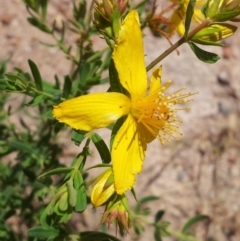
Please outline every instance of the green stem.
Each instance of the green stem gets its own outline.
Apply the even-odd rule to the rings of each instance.
[[[158,57],[147,66],[146,69],[148,72],[151,69],[167,56],[180,46],[184,43],[185,43],[186,40],[183,36],[182,38],[177,41],[177,42],[164,52]]]
[[[51,94],[49,94],[45,92],[40,91],[34,88],[31,88],[31,89],[34,93],[38,95],[42,95],[47,97],[51,99],[54,99],[54,96]],[[66,99],[61,97],[60,100],[62,101],[66,100]]]
[[[200,241],[194,237],[191,236],[183,233],[174,231],[169,229],[165,230],[172,236],[175,237],[180,240],[189,241]]]
[[[146,68],[147,72],[148,71],[158,64],[160,62],[166,57],[180,46],[185,43],[186,43],[191,40],[192,37],[198,32],[202,29],[207,26],[211,23],[211,20],[207,19],[189,33],[187,37],[184,36],[180,39],[177,42],[164,52],[158,57],[149,64]]]

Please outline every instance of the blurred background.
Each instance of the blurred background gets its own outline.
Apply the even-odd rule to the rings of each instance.
[[[189,92],[199,92],[194,98],[193,102],[187,104],[192,108],[188,111],[180,111],[179,115],[183,122],[180,126],[182,136],[179,141],[173,141],[163,146],[157,141],[149,144],[143,172],[137,176],[136,193],[139,199],[145,196],[151,195],[158,196],[159,200],[149,203],[152,211],[161,209],[165,211],[163,219],[171,222],[171,229],[180,229],[187,220],[197,214],[204,214],[209,216],[210,220],[197,226],[196,232],[199,240],[234,241],[240,241],[240,141],[240,126],[239,122],[240,108],[240,30],[224,42],[225,47],[205,47],[204,49],[218,54],[222,58],[215,64],[207,64],[199,61],[192,52],[187,44],[178,49],[179,53],[174,52],[162,61],[163,71],[162,81],[173,80],[169,94],[185,86]],[[27,60],[32,59],[41,71],[42,78],[52,82],[56,73],[61,78],[70,72],[71,65],[57,48],[48,48],[41,43],[51,43],[52,39],[47,35],[32,27],[27,21],[28,14],[25,5],[19,0],[0,0],[0,60],[10,59],[6,69],[12,71],[17,67],[29,72]],[[144,35],[146,63],[149,63],[169,47],[168,41],[164,38],[153,36],[149,29],[144,29]],[[98,231],[98,222],[103,211],[99,210],[93,214],[91,207],[83,215],[75,214],[71,223],[72,230],[80,231],[93,229]],[[72,2],[68,0],[50,0],[48,8],[48,21],[56,20],[57,25],[62,21],[72,17]],[[60,161],[68,166],[80,150],[70,139],[70,132],[65,132],[62,137],[63,154]],[[26,232],[28,226],[16,215],[7,220],[8,225],[17,233]],[[122,240],[153,240],[152,230],[148,228],[142,236],[136,237],[132,231]],[[30,128],[37,128],[25,114],[17,112],[11,116],[11,121],[20,129],[19,114],[28,123]],[[18,94],[13,94],[5,109],[11,105],[12,110],[19,109]],[[101,49],[107,44],[99,37],[94,37],[93,44],[95,49]],[[77,42],[78,36],[73,34],[67,36],[66,40],[69,45]],[[3,159],[4,162],[14,163],[15,155],[11,154]],[[95,87],[91,91],[108,90],[108,84]],[[92,163],[98,162],[98,153],[93,149]],[[100,134],[108,138],[110,131],[100,130]],[[170,39],[173,43],[178,40],[180,36],[175,35]],[[157,1],[160,10],[165,1]],[[166,238],[165,240],[174,240]]]

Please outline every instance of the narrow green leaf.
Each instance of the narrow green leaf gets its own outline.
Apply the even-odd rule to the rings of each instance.
[[[206,63],[210,63],[211,64],[216,62],[221,58],[218,55],[204,50],[200,48],[196,45],[193,43],[189,43],[190,46],[193,52],[194,52],[198,59]]]
[[[135,208],[135,212],[137,213],[142,209],[142,205],[148,202],[154,201],[159,199],[159,197],[155,196],[148,196],[146,197],[145,197],[139,200]]]
[[[165,221],[161,222],[160,221],[159,229],[160,231],[162,236],[167,237],[171,236],[171,233],[169,233],[168,228],[170,225],[170,223]]]
[[[209,219],[210,218],[206,215],[198,215],[194,217],[187,221],[185,225],[183,226],[182,231],[184,233],[185,233],[195,224],[201,221]]]
[[[58,211],[58,215],[59,214],[62,214],[63,211],[63,213],[66,212],[68,209],[69,205],[68,198],[69,194],[67,191],[63,193],[59,199],[56,205],[55,206],[54,210],[55,212]],[[74,190],[73,187],[72,189]],[[57,209],[58,206],[58,210]]]
[[[2,60],[4,61],[0,61],[0,78],[4,78],[4,77],[6,70],[6,64],[10,61],[8,60]]]
[[[76,130],[72,130],[71,139],[73,142],[74,140],[75,145],[79,146],[81,143],[85,138],[85,133],[87,132]]]
[[[34,107],[38,105],[44,101],[44,96],[42,95],[38,95],[40,96],[37,96],[33,99],[27,104],[25,105],[29,106]]]
[[[43,32],[50,33],[52,32],[47,26],[36,18],[32,18],[34,17],[30,18],[27,18],[28,22],[39,29],[43,31]]]
[[[85,231],[87,232],[83,232],[79,233],[80,241],[122,241],[117,238],[113,236],[106,233],[99,232],[95,231]]]
[[[47,228],[49,229],[44,228],[41,226],[37,226],[28,230],[28,234],[30,237],[34,237],[40,239],[54,238],[58,236],[60,233],[61,232],[57,229],[52,228],[54,227],[49,228],[51,227]]]
[[[73,184],[73,180],[71,179],[69,179],[66,184],[67,184],[68,196],[68,201],[70,206],[73,207],[75,206],[77,201],[77,197],[76,196],[77,192],[74,187]]]
[[[161,232],[158,226],[156,226],[154,232],[154,237],[155,241],[162,241],[161,234]]]
[[[42,83],[42,79],[39,71],[37,66],[33,61],[29,59],[28,62],[33,76],[36,86],[36,87],[39,91],[43,91]]]
[[[76,203],[74,209],[77,212],[81,212],[85,210],[87,206],[87,197],[85,188],[83,179],[81,173],[78,171],[77,171],[74,176],[73,183],[74,181],[74,187],[76,191]]]
[[[54,77],[55,81],[55,87],[56,89],[60,89],[60,82],[59,78],[55,73]]]
[[[205,3],[204,3],[201,9],[201,11],[205,17],[206,18],[207,18],[207,14],[208,2],[207,2]]]
[[[188,4],[187,10],[186,12],[185,27],[185,31],[184,36],[187,37],[189,30],[193,14],[194,14],[194,9],[196,2],[196,0],[190,0]]]
[[[72,211],[68,210],[68,211],[63,213],[63,214],[59,220],[58,222],[61,223],[66,223],[71,219],[72,215]]]
[[[21,150],[22,152],[31,154],[35,153],[36,150],[31,146],[27,143],[24,143],[16,140],[12,140],[9,142],[9,146],[17,150]]]
[[[69,173],[71,171],[72,171],[73,168],[72,167],[68,168],[70,167],[60,167],[62,168],[57,168],[49,171],[40,175],[39,177],[38,175],[38,179],[43,178],[47,176],[53,175],[57,175]]]
[[[91,139],[98,151],[101,157],[102,161],[102,163],[106,163],[107,164],[111,162],[111,156],[108,148],[103,139],[96,133],[94,133],[91,137]]]
[[[42,19],[45,20],[46,19],[47,9],[47,5],[48,1],[46,0],[41,0],[40,3],[42,10]]]
[[[152,201],[158,200],[160,198],[156,196],[148,196],[146,197],[145,197],[141,199],[140,198],[140,202],[139,200],[140,204],[142,204]]]
[[[223,22],[233,19],[233,18],[238,16],[239,14],[240,16],[240,10],[235,10],[231,11],[225,11],[224,13],[224,11],[213,16],[213,20],[219,22]]]
[[[0,90],[4,90],[7,89],[8,84],[7,86],[7,80],[1,79],[0,80]]]
[[[52,226],[53,223],[52,222],[51,218],[49,218],[49,214],[50,216],[53,212],[53,204],[50,202],[46,208],[45,208],[41,214],[40,219],[40,224],[44,227],[42,228],[47,229]]]
[[[62,97],[66,99],[67,99],[69,95],[71,92],[72,85],[72,81],[70,77],[68,75],[64,77],[64,83]]]
[[[79,1],[78,6],[77,7],[75,3],[74,2],[74,7],[73,12],[74,16],[77,21],[82,22],[79,20],[83,20],[86,14],[86,0],[83,0]]]
[[[156,213],[155,218],[155,223],[159,222],[162,218],[165,212],[164,210],[160,210]]]

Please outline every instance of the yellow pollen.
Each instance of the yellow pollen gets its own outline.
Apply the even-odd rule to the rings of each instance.
[[[166,96],[164,92],[170,85],[172,81],[168,81],[165,85],[161,86],[157,91],[153,92],[149,91],[146,95],[132,103],[132,108],[131,113],[135,119],[137,123],[142,124],[149,132],[153,137],[158,138],[162,145],[167,142],[172,138],[178,141],[178,139],[174,134],[181,135],[179,128],[179,124],[183,122],[176,117],[176,112],[178,111],[187,110],[191,109],[189,107],[177,108],[173,106],[180,104],[184,104],[194,100],[188,98],[198,93],[183,93],[181,92],[187,88],[185,87],[182,88],[170,95]]]

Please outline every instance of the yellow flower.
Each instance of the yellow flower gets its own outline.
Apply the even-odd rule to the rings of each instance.
[[[175,31],[176,30],[181,36],[184,35],[185,30],[184,23],[186,16],[187,7],[189,2],[189,0],[170,0],[173,2],[177,4],[178,6],[173,13],[169,20],[168,31],[169,34],[173,34]],[[206,2],[203,0],[197,0],[196,3],[194,10],[194,13],[192,19],[196,24],[200,24],[204,19],[204,15],[202,13],[200,9],[203,5]]]
[[[182,89],[167,97],[164,93],[171,83],[170,81],[163,85],[161,83],[161,68],[155,69],[151,77],[149,87],[147,81],[147,75],[144,60],[144,53],[142,35],[138,14],[134,9],[126,17],[120,29],[116,45],[114,46],[113,58],[122,86],[128,91],[129,96],[119,93],[103,93],[91,94],[68,100],[54,107],[53,114],[59,121],[68,124],[73,128],[88,131],[107,126],[123,116],[127,117],[116,135],[111,149],[115,188],[116,194],[122,194],[133,186],[135,182],[135,175],[141,172],[147,144],[156,138],[162,143],[167,142],[172,137],[174,137],[174,133],[180,134],[178,127],[180,121],[176,117],[177,109],[174,109],[174,105],[188,102],[188,98],[192,93],[182,94]]]

